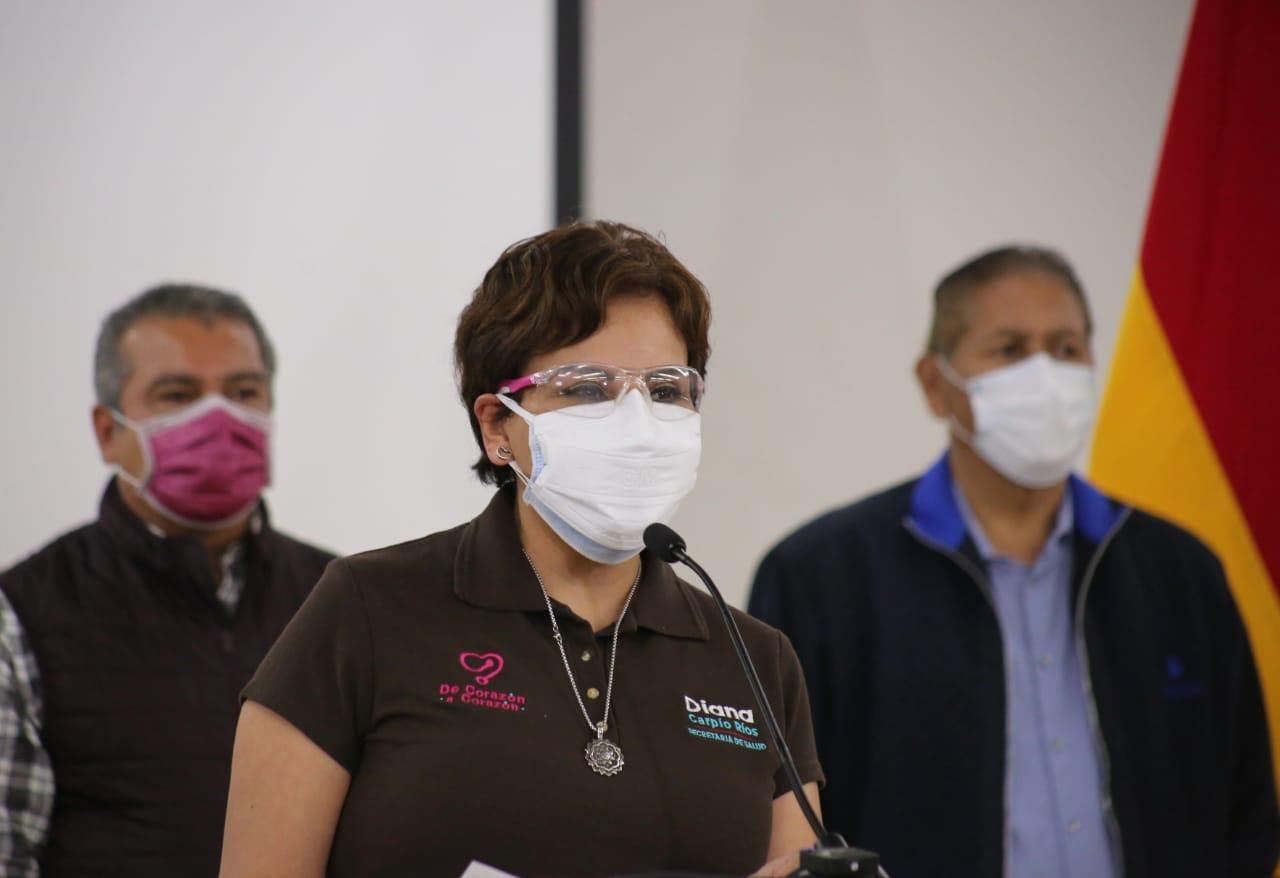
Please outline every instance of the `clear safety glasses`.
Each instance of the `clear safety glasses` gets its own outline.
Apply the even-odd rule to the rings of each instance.
[[[510,395],[527,390],[522,405],[528,410],[538,412],[575,408],[574,414],[592,417],[608,416],[629,389],[638,389],[650,403],[656,417],[672,421],[699,411],[704,391],[704,379],[696,369],[680,365],[668,365],[636,370],[591,363],[577,363],[557,366],[504,382],[497,393]]]

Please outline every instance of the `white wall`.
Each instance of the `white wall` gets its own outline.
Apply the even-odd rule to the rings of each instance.
[[[919,472],[944,447],[944,429],[929,420],[910,373],[924,338],[931,286],[943,272],[984,247],[1016,239],[1056,245],[1074,261],[1094,301],[1100,365],[1108,362],[1141,235],[1149,191],[1190,14],[1191,0],[1064,3],[976,0],[972,2],[663,0],[635,3],[588,3],[587,201],[593,215],[621,219],[665,234],[673,249],[711,288],[714,314],[703,467],[698,488],[675,523],[730,597],[742,603],[755,563],[771,543],[814,514]]]
[[[13,0],[0,5],[0,393],[5,427],[0,435],[0,568],[93,514],[106,477],[90,432],[92,348],[99,322],[108,311],[150,284],[178,278],[241,291],[262,317],[280,353],[276,482],[268,495],[278,525],[338,550],[353,551],[420,535],[461,521],[481,508],[487,494],[467,470],[475,454],[465,412],[454,396],[449,350],[455,318],[481,276],[507,243],[544,229],[551,219],[551,3],[547,0],[492,4],[380,0],[360,3],[283,0],[198,3],[167,0]]]

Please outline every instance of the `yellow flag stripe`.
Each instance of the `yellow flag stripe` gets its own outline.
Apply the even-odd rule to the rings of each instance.
[[[1268,707],[1273,755],[1280,756],[1280,599],[1188,389],[1154,309],[1139,266],[1131,288],[1099,420],[1090,470],[1092,478],[1104,491],[1175,522],[1193,532],[1214,549],[1223,563],[1249,634]],[[1280,785],[1280,758],[1275,759],[1277,781]]]

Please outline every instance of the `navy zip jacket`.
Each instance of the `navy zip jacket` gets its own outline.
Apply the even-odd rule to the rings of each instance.
[[[876,850],[893,878],[1001,878],[1006,852],[1006,701],[1003,644],[983,565],[962,522],[945,457],[919,479],[823,516],[783,540],[762,561],[750,596],[750,612],[789,634],[806,673],[818,750],[829,781],[822,800],[826,825],[860,847]],[[1074,563],[1072,603],[1086,687],[1094,718],[1108,821],[1125,878],[1196,876],[1270,878],[1280,845],[1280,829],[1263,701],[1247,638],[1217,558],[1199,541],[1166,521],[1121,505],[1072,476]]]

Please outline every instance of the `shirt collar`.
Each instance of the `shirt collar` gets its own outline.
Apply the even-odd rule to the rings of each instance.
[[[949,453],[944,453],[917,482],[913,490],[907,524],[935,542],[950,549],[959,549],[966,535],[966,523],[958,507],[949,465]],[[1075,530],[1089,542],[1097,545],[1123,519],[1126,507],[1103,494],[1082,478],[1073,473],[1069,476],[1067,493],[1070,497]]]
[[[454,593],[460,600],[483,609],[546,613],[546,605],[540,586],[522,550],[514,510],[515,494],[511,488],[497,491],[482,514],[463,527],[454,560]],[[690,591],[692,587],[678,579],[670,565],[644,552],[642,556],[642,573],[635,597],[621,627],[623,632],[644,628],[668,636],[707,640],[709,636],[706,619]],[[568,607],[557,605],[558,615],[568,615]]]
[[[962,490],[953,483],[954,501],[960,516],[980,556],[988,562],[1005,557],[995,549],[968,503]],[[1063,497],[1058,507],[1053,528],[1045,545],[1046,549],[1068,539],[1073,531],[1074,516],[1072,492],[1068,490],[1063,492]]]
[[[197,539],[188,535],[168,535],[161,529],[141,518],[125,503],[117,479],[113,478],[108,483],[100,502],[99,523],[125,553],[143,562],[156,566],[174,566],[206,569],[208,564],[207,553]],[[269,515],[264,501],[259,500],[243,537],[228,549],[270,560],[273,546]]]
[[[260,508],[252,513],[249,523],[248,532],[256,536],[262,532],[263,510]],[[143,520],[143,524],[151,535],[160,540],[170,539],[170,535],[153,523]],[[229,563],[228,559],[234,554],[242,551],[243,541],[238,541],[229,545],[223,553],[223,562],[224,566]]]

